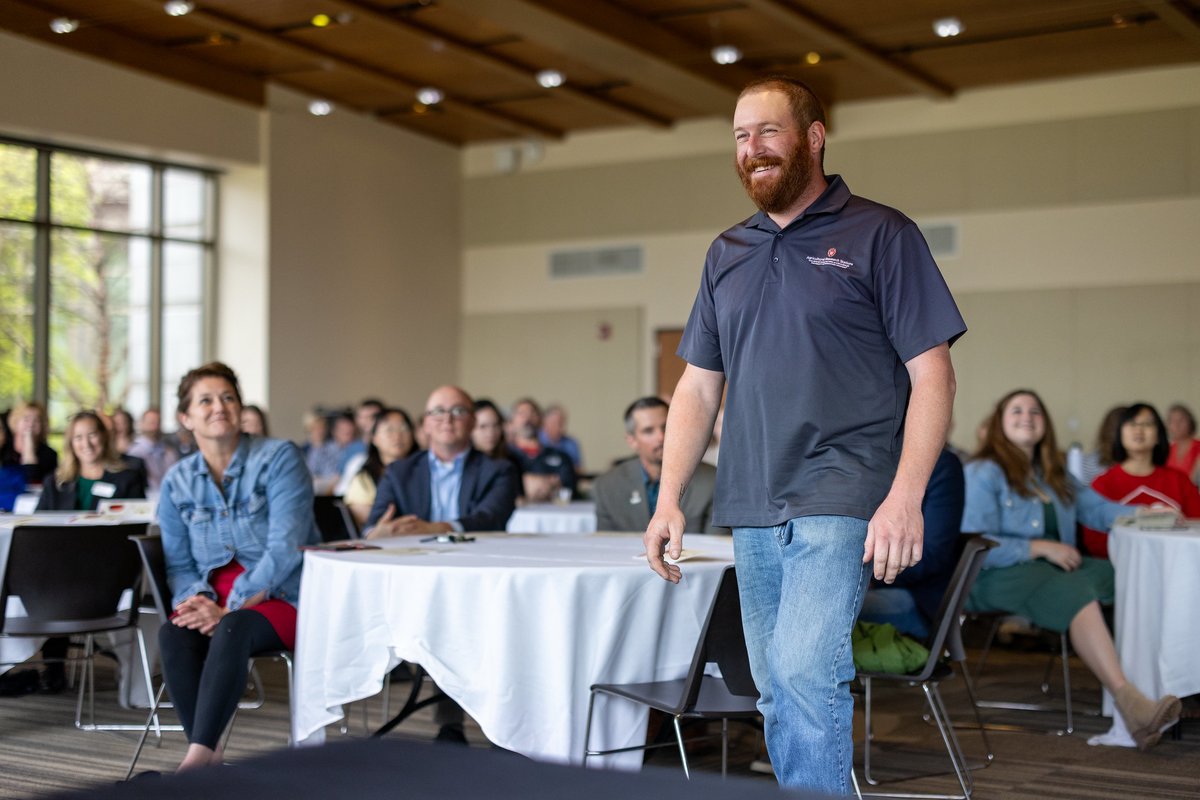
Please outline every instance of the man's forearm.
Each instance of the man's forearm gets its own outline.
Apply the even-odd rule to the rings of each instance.
[[[710,441],[724,386],[724,376],[720,373],[702,370],[689,366],[680,381],[673,396],[667,422],[663,466],[660,482],[659,506],[665,502],[671,507],[677,507],[686,488]]]
[[[909,362],[912,389],[905,421],[905,428],[900,461],[891,492],[914,497],[920,502],[937,458],[944,446],[951,416],[956,388],[954,373],[947,346],[941,345]]]

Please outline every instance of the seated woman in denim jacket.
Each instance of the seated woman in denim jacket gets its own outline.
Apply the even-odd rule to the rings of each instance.
[[[1115,580],[1110,562],[1082,556],[1076,546],[1076,519],[1093,528],[1108,530],[1117,516],[1133,509],[1106,500],[1068,475],[1050,420],[1037,393],[1019,389],[1002,398],[991,417],[983,444],[965,469],[966,495],[962,527],[963,533],[981,533],[1001,543],[989,553],[968,599],[968,611],[1005,611],[1029,618],[1036,626],[1059,632],[1067,631],[1075,651],[1111,694],[1140,750],[1156,744],[1162,731],[1179,718],[1180,700],[1169,695],[1155,701],[1144,696],[1124,676],[1099,604],[1113,602]]]
[[[178,395],[181,424],[194,435],[199,450],[175,464],[163,479],[158,513],[174,609],[172,623],[159,629],[164,678],[190,744],[179,770],[220,764],[219,739],[244,689],[251,654],[293,648],[302,557],[297,547],[320,541],[313,514],[313,485],[299,450],[290,442],[240,434],[241,395],[236,375],[224,364],[213,362],[188,372],[180,383]]]

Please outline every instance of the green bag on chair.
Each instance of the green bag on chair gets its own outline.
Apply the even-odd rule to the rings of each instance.
[[[861,671],[897,674],[906,674],[920,670],[928,661],[929,651],[910,637],[900,634],[893,625],[860,621],[856,623],[852,632],[852,648],[855,667]]]

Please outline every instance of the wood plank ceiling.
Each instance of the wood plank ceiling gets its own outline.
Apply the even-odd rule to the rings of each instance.
[[[440,140],[458,144],[519,138],[561,139],[571,132],[633,125],[662,128],[686,119],[730,114],[738,88],[755,75],[781,73],[807,80],[829,102],[914,95],[949,97],[962,89],[1139,68],[1200,62],[1200,0],[780,0],[195,0],[189,13],[171,17],[159,0],[0,0],[0,28],[246,102],[261,104],[269,81]],[[933,21],[949,16],[960,19],[963,33],[948,39],[935,35]],[[713,48],[735,46],[743,56],[735,64],[716,64]],[[538,73],[547,69],[560,72],[565,81],[553,89],[538,84]],[[54,33],[50,23],[61,17],[78,23],[73,33]],[[420,102],[418,91],[429,86],[443,92],[439,102]]]

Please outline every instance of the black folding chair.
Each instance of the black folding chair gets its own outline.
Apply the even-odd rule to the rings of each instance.
[[[4,616],[0,623],[0,635],[15,637],[62,637],[84,635],[84,656],[45,660],[72,662],[82,660],[85,669],[80,681],[75,718],[75,726],[82,730],[136,730],[139,726],[95,723],[94,634],[128,630],[133,631],[131,664],[140,659],[147,687],[151,686],[144,639],[138,624],[138,604],[142,572],[137,552],[128,537],[146,532],[145,522],[114,525],[22,525],[14,527],[0,595],[0,609],[7,609],[10,596],[20,599],[27,616]],[[86,694],[89,706],[89,723],[82,722],[82,711]]]
[[[936,618],[934,630],[926,644],[931,655],[919,673],[903,674],[858,671],[858,677],[864,688],[865,739],[863,769],[865,780],[872,786],[880,784],[872,775],[871,746],[873,741],[872,718],[872,690],[874,682],[885,681],[920,688],[927,700],[933,722],[937,725],[962,793],[958,794],[915,794],[857,793],[862,797],[940,798],[946,800],[968,800],[974,787],[971,773],[940,694],[939,683],[954,674],[946,659],[962,662],[965,658],[959,633],[963,606],[988,552],[996,543],[981,536],[974,535],[968,538],[944,596]],[[989,762],[992,755],[985,739]]]
[[[728,746],[728,719],[756,719],[760,716],[756,704],[759,696],[751,675],[742,624],[735,569],[729,566],[724,571],[699,638],[689,671],[683,679],[629,684],[596,684],[591,686],[584,747],[584,765],[589,757],[670,746],[671,742],[604,750],[590,750],[591,724],[596,695],[602,693],[631,700],[672,716],[677,744],[686,777],[691,777],[680,721],[687,719],[720,719],[722,724],[722,775],[726,775]],[[718,665],[721,677],[705,675],[706,666],[713,661]]]
[[[340,497],[325,495],[316,495],[314,499],[314,517],[323,542],[329,542],[360,538],[359,530],[348,508]]]
[[[147,576],[151,594],[162,625],[170,624],[171,607],[170,602],[171,596],[161,538],[157,535],[129,536]],[[257,693],[255,701],[238,703],[239,710],[261,707],[266,699],[255,665],[256,660],[264,659],[283,662],[286,668],[288,689],[289,722],[293,680],[293,660],[291,651],[282,650],[261,653],[250,657],[251,676]],[[181,726],[159,726],[157,722],[158,711],[164,706],[163,698],[167,683],[163,680],[158,688],[144,726],[136,726],[141,733],[126,774],[126,781],[132,774],[151,729],[182,730]],[[237,712],[225,732],[226,744],[231,735]],[[289,724],[289,744],[291,744],[291,736]]]

